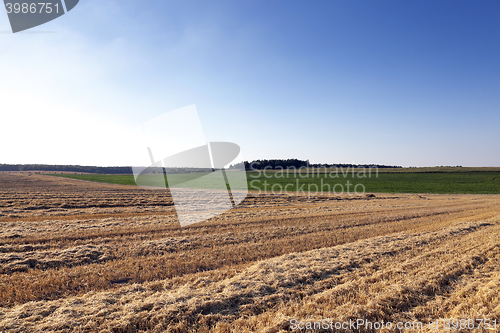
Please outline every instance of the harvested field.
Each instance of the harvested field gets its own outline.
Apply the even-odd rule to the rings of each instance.
[[[373,196],[351,196],[251,195],[237,208],[210,220],[180,229],[169,194],[165,190],[150,191],[131,186],[103,184],[39,175],[0,173],[0,332],[276,332],[293,330],[292,320],[311,322],[326,319],[341,322],[358,319],[389,322],[427,322],[439,320],[443,326],[446,319],[487,319],[500,325],[500,195],[377,194]],[[364,328],[329,331],[356,332],[385,331]],[[404,329],[409,332],[438,332],[425,327]],[[453,330],[453,332],[491,332],[483,328]]]

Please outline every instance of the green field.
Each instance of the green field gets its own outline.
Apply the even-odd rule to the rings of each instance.
[[[461,193],[468,194],[500,194],[500,172],[494,171],[432,172],[383,172],[368,174],[356,173],[332,173],[310,174],[268,172],[264,175],[257,172],[247,172],[249,190],[255,191],[266,190],[275,193],[297,192],[302,193],[321,193],[323,188],[323,193],[351,193],[355,192],[380,193],[424,193],[457,194]],[[134,175],[106,175],[84,174],[51,174],[55,176],[99,182],[129,185],[135,185]],[[177,181],[186,180],[196,178],[196,173],[175,175]]]
[[[118,175],[96,174],[45,174],[47,175],[81,180],[97,182],[106,183],[118,184],[127,185],[136,185],[133,175]]]
[[[323,174],[301,178],[300,176],[289,175],[282,178],[274,177],[268,180],[261,177],[253,179],[249,173],[249,188],[254,189],[258,188],[276,191],[286,186],[292,191],[321,192],[321,187],[326,192],[347,192],[390,193],[444,193],[457,194],[461,193],[468,194],[500,194],[500,172],[467,172],[453,173],[449,172],[439,173],[381,173],[363,178],[350,174],[336,178]],[[267,180],[268,186],[263,182]]]

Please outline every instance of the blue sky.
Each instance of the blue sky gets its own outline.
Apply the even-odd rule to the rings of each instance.
[[[316,163],[373,163],[410,166],[458,165],[469,166],[500,166],[500,2],[494,1],[182,1],[81,0],[75,9],[58,19],[25,32],[11,34],[6,12],[0,12],[0,113],[2,120],[0,163],[32,163],[106,165],[136,165],[131,133],[136,126],[163,113],[196,103],[207,141],[229,141],[241,145],[243,159],[278,158],[301,158]]]

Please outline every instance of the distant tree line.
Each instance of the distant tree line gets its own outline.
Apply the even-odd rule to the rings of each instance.
[[[0,164],[0,171],[31,171],[54,172],[70,172],[81,173],[104,174],[133,174],[132,167],[128,166],[106,167],[71,165],[55,165],[33,164],[26,165],[20,164]],[[168,173],[178,173],[201,172],[209,172],[213,169],[199,168],[173,168],[149,167],[142,172],[155,174],[167,172]]]
[[[297,169],[301,167],[307,167],[309,164],[308,160],[305,161],[296,159],[273,159],[269,160],[256,160],[249,162],[245,161],[245,170],[261,170],[265,168],[272,169],[278,169],[282,168],[283,169],[295,167]]]
[[[56,165],[34,164],[22,165],[24,164],[0,164],[0,171],[35,171],[58,172],[71,172],[99,174],[133,174],[132,167],[128,166],[105,167],[72,165]],[[247,161],[243,162],[246,170],[281,169],[308,167],[321,168],[333,168],[337,167],[348,168],[402,168],[401,166],[397,166],[370,164],[310,164],[308,160],[290,159],[272,159],[268,160],[256,160],[249,162]],[[205,172],[208,169],[190,168],[167,169],[167,173]],[[154,173],[162,173],[164,169],[160,167],[150,167],[147,172]],[[241,162],[240,164],[231,166],[232,169],[242,167]]]
[[[299,168],[303,167],[326,168],[341,168],[371,168],[402,168],[402,166],[381,165],[375,164],[313,164],[309,163],[309,160],[289,159],[271,159],[269,160],[255,160],[250,162],[246,161],[244,162],[246,170],[263,170],[264,168],[271,169],[276,169]]]
[[[55,165],[33,164],[26,165],[18,164],[0,164],[0,171],[36,171],[59,172],[78,172],[100,174],[132,174],[132,167],[105,167],[91,166],[69,165]]]

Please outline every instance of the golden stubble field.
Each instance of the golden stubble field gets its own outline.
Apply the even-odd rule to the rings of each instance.
[[[178,224],[172,202],[165,190],[149,191],[130,186],[108,185],[33,174],[0,173],[0,332],[271,332],[290,331],[292,319],[305,322],[327,319],[337,322],[361,319],[376,322],[425,322],[455,318],[500,320],[500,195],[445,195],[383,194],[363,197],[251,195],[237,208],[213,219],[181,229]],[[449,332],[494,332],[481,328],[453,330]],[[370,332],[375,330],[347,328],[341,332]],[[425,327],[404,330],[438,332]]]

